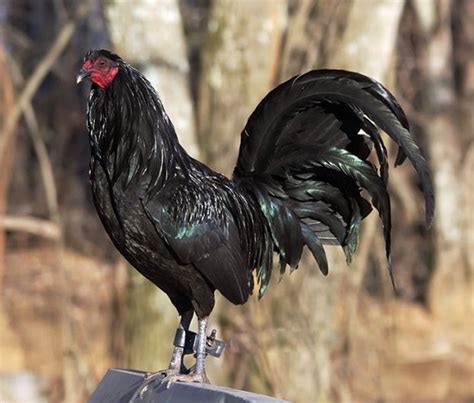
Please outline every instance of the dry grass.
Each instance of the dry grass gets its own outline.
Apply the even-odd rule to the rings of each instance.
[[[471,289],[469,285],[463,290],[458,290],[462,304],[453,314],[449,323],[420,305],[391,300],[384,304],[367,297],[362,297],[359,302],[359,309],[349,325],[340,323],[342,333],[347,335],[347,353],[335,358],[336,386],[340,382],[347,383],[350,394],[355,401],[424,402],[469,402],[474,396],[474,330]]]
[[[364,296],[357,298],[357,308],[350,307],[348,301],[354,301],[349,292],[341,292],[329,303],[334,304],[334,324],[319,324],[317,328],[332,326],[341,339],[334,341],[339,347],[328,363],[333,394],[325,397],[325,401],[356,402],[467,402],[474,397],[474,341],[472,284],[468,283],[463,290],[438,290],[438,304],[455,291],[458,303],[449,317],[435,310],[431,312],[422,306],[391,299],[382,301]],[[61,401],[62,393],[63,346],[61,340],[61,295],[58,285],[59,270],[54,249],[42,248],[10,252],[7,257],[5,284],[0,313],[0,371],[32,371],[45,377],[49,381],[51,401]],[[78,401],[84,400],[92,385],[96,384],[108,367],[115,366],[112,344],[117,332],[112,316],[114,299],[114,268],[93,259],[68,251],[63,256],[71,274],[72,309],[69,313],[73,324],[74,347],[71,351],[75,356],[77,379],[81,384],[82,396],[78,397]],[[251,315],[261,315],[265,328],[257,344],[268,343],[274,347],[264,348],[263,357],[267,352],[290,361],[296,350],[292,349],[279,351],[276,344],[285,334],[297,332],[312,324],[304,323],[281,334],[281,324],[273,323],[274,329],[269,329],[266,324],[273,315],[265,302],[252,301],[246,308]],[[296,375],[286,376],[286,368],[270,369],[279,379],[277,393],[287,397],[290,391],[285,384],[290,379],[301,379],[305,396],[291,393],[295,402],[307,402],[307,391],[316,387],[311,380],[314,369],[307,367],[307,376]],[[213,364],[229,363],[229,357],[246,360],[240,367],[244,374],[250,362],[247,353],[235,355],[236,346],[230,346],[225,359]],[[298,305],[311,309],[310,305],[304,304],[306,286],[294,287],[304,294]],[[315,347],[312,343],[294,347],[301,352]],[[292,302],[285,298],[281,307],[291,309]],[[214,378],[216,382],[231,384],[231,380]],[[227,334],[226,339],[237,339],[238,334]],[[299,283],[297,277],[293,276],[286,281]],[[299,335],[294,343],[304,343]],[[270,364],[281,361],[271,357]],[[280,288],[288,288],[291,284],[282,284]],[[248,321],[240,324],[244,330]],[[290,367],[300,368],[296,363]]]
[[[112,267],[69,251],[64,254],[63,264],[68,265],[71,275],[70,289],[73,307],[69,313],[73,328],[73,346],[64,346],[61,339],[62,297],[59,282],[61,268],[58,267],[54,248],[42,248],[15,252],[7,254],[5,280],[0,321],[2,339],[0,345],[0,371],[7,372],[25,370],[35,372],[45,377],[49,381],[53,400],[60,401],[62,393],[62,374],[64,354],[73,355],[78,382],[83,393],[87,395],[111,364],[110,347],[112,325],[111,321],[112,289]]]

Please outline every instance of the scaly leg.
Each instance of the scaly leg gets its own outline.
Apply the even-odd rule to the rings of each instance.
[[[196,359],[196,363],[194,367],[189,374],[172,374],[168,376],[163,380],[168,382],[167,388],[174,382],[178,381],[183,382],[189,382],[210,383],[205,371],[206,346],[207,340],[207,334],[208,317],[199,320],[199,331],[197,337]]]
[[[185,369],[184,367],[183,360],[184,347],[175,345],[173,351],[171,359],[169,366],[169,371],[178,374],[182,373]],[[182,315],[180,323],[179,328],[185,331],[188,330],[194,313],[192,309]]]
[[[202,383],[210,383],[208,382],[205,370],[206,346],[207,340],[207,335],[208,317],[199,320],[199,326],[197,346],[196,357],[196,361],[195,374],[203,377]]]

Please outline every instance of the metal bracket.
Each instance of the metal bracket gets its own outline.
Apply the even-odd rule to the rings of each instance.
[[[181,328],[177,328],[174,340],[174,346],[181,347],[184,349],[184,354],[194,354],[197,349],[197,333],[191,331],[187,331]],[[206,345],[206,353],[214,357],[220,357],[225,347],[225,342],[216,339],[216,331],[214,328],[211,333],[207,338]]]

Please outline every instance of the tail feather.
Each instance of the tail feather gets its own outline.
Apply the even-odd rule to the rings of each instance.
[[[303,182],[301,181],[285,188],[287,193],[290,198],[296,201],[317,203],[324,202],[329,205],[347,221],[350,215],[350,207],[342,191],[329,183],[321,181],[307,180]]]
[[[332,148],[325,151],[324,156],[317,159],[316,164],[332,170],[340,171],[352,179],[361,187],[366,190],[370,194],[374,207],[378,210],[383,226],[384,235],[386,243],[386,249],[387,257],[390,257],[391,247],[391,237],[390,233],[391,229],[390,199],[386,188],[381,178],[376,173],[371,166],[345,150]]]
[[[298,218],[303,222],[310,224],[311,222],[309,219],[325,225],[337,240],[339,244],[343,244],[346,234],[346,229],[344,223],[335,213],[335,212],[328,208],[315,207],[313,203],[310,202],[306,203],[301,203],[289,204],[289,208],[294,211]]]
[[[369,134],[371,138],[374,143],[376,152],[380,165],[380,175],[385,185],[388,183],[388,155],[387,150],[383,142],[379,131],[375,125],[366,118],[364,116],[363,120],[364,124],[363,128]]]
[[[254,194],[257,196],[261,210],[266,219],[269,224],[274,244],[280,256],[280,260],[282,264],[282,271],[287,263],[292,267],[296,267],[300,259],[304,245],[302,241],[301,231],[299,229],[299,223],[295,213],[271,197],[264,191],[254,187]]]
[[[345,96],[346,102],[350,102],[356,105],[363,105],[365,113],[373,120],[373,122],[384,131],[399,145],[400,149],[397,158],[397,164],[403,162],[405,155],[411,162],[418,174],[425,197],[426,213],[426,221],[427,227],[431,226],[434,214],[434,194],[431,177],[426,161],[417,145],[413,140],[408,130],[398,118],[397,116],[383,106],[379,100],[367,95],[361,96],[357,91],[349,92]]]
[[[323,244],[339,243],[343,248],[349,264],[357,248],[361,221],[370,211],[370,204],[360,191],[367,192],[382,221],[388,265],[392,280],[391,263],[391,224],[390,201],[387,189],[389,172],[387,150],[379,130],[384,130],[399,147],[396,165],[408,158],[417,172],[425,197],[427,226],[432,223],[434,208],[434,196],[431,178],[426,161],[410,135],[408,122],[398,102],[381,84],[360,74],[337,70],[319,70],[298,76],[278,86],[265,97],[250,117],[242,133],[240,152],[233,177],[256,199],[270,229],[273,241],[272,250],[280,254],[281,272],[288,263],[292,268],[297,266],[304,245],[308,246],[324,274],[328,269]],[[270,275],[269,254],[262,252],[265,269],[257,268],[260,284],[266,289]],[[373,149],[377,167],[368,161]]]
[[[301,226],[301,230],[305,243],[311,252],[318,264],[321,272],[325,275],[327,275],[329,270],[328,265],[326,254],[323,246],[320,240],[306,225],[302,224]]]
[[[352,198],[350,201],[352,214],[351,215],[351,219],[349,223],[346,238],[343,243],[343,248],[346,258],[347,263],[350,264],[352,260],[354,254],[357,249],[359,241],[359,229],[362,218],[361,212],[358,204],[355,199]]]

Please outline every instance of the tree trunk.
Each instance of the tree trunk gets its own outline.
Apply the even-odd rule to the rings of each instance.
[[[261,0],[257,2],[247,1],[217,0],[213,2],[208,25],[208,35],[204,51],[198,114],[199,139],[203,153],[204,160],[217,170],[226,174],[230,173],[235,163],[240,139],[239,135],[248,117],[261,99],[269,89],[275,77],[278,61],[280,40],[285,20],[286,0]]]
[[[7,198],[11,175],[12,166],[15,150],[16,136],[11,135],[0,156],[0,216],[4,216],[7,211]],[[4,48],[3,34],[0,38],[0,71],[2,78],[2,86],[0,90],[1,101],[0,108],[2,116],[8,116],[14,108],[15,96],[13,83],[7,65]],[[3,227],[0,230],[0,293],[3,287],[4,268],[5,260],[5,231]],[[7,119],[0,119],[0,126],[2,129],[1,136],[5,136],[8,134],[3,131]],[[16,125],[9,130],[16,130]]]
[[[465,186],[472,178],[472,126],[468,123],[472,116],[473,84],[466,83],[461,87],[463,92],[456,94],[456,77],[460,80],[469,80],[469,68],[472,69],[472,61],[465,57],[456,60],[459,64],[458,72],[465,68],[465,74],[455,77],[452,68],[453,58],[452,13],[457,12],[449,0],[440,0],[432,3],[417,2],[420,15],[425,9],[425,15],[433,17],[426,19],[424,30],[426,45],[423,64],[426,81],[424,96],[424,108],[428,117],[425,129],[429,137],[437,204],[435,219],[436,236],[435,240],[434,273],[430,287],[429,304],[435,315],[455,327],[464,322],[466,316],[472,313],[472,308],[465,302],[472,291],[472,263],[469,271],[469,242],[472,242],[472,205],[466,208],[466,203],[472,196],[472,188]],[[459,24],[456,29],[465,31],[472,22],[468,22],[469,10],[473,14],[471,2],[462,3],[464,12],[458,11]],[[471,103],[471,112],[466,116],[463,103]],[[463,37],[457,39],[463,41]]]

